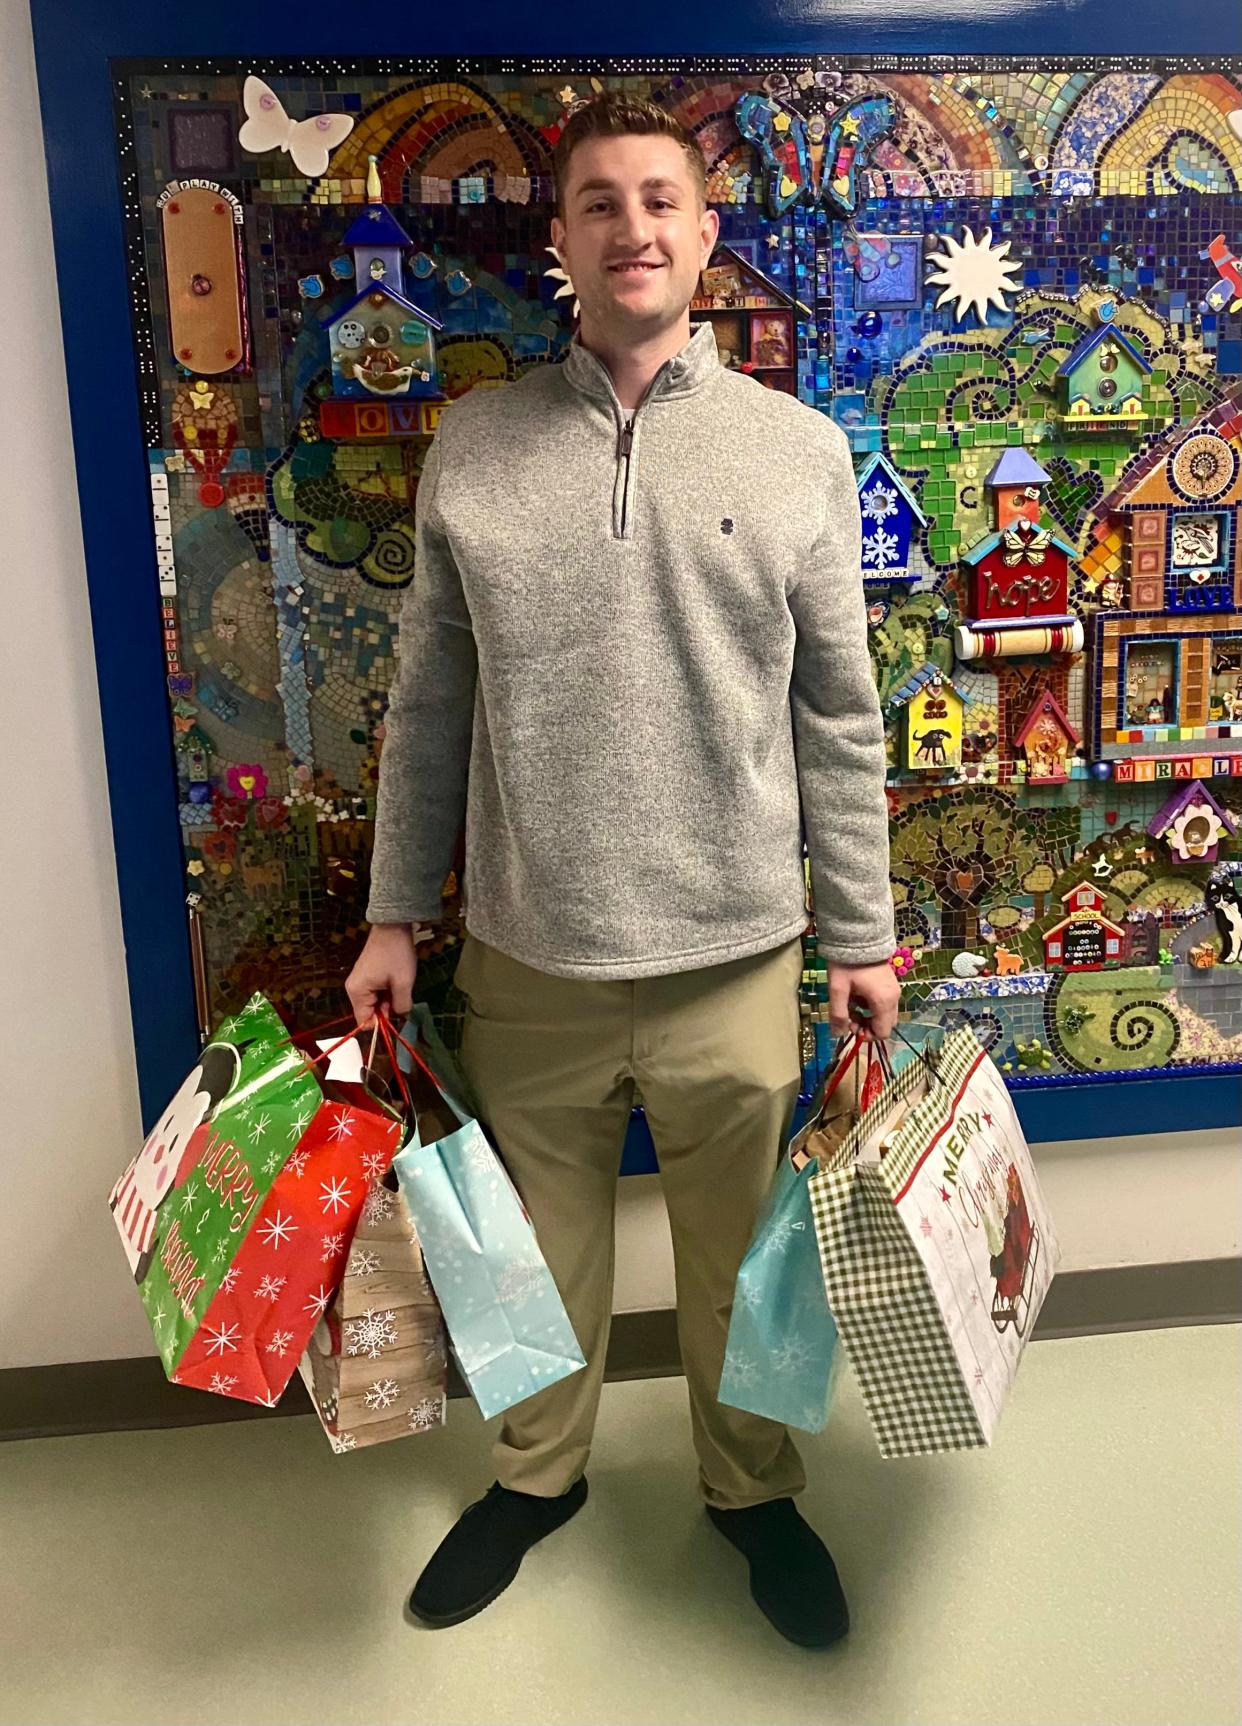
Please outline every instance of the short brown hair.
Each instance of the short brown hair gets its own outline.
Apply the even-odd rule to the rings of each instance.
[[[568,185],[570,157],[575,147],[587,138],[632,135],[660,135],[672,138],[682,148],[701,209],[706,207],[706,162],[698,142],[675,115],[646,98],[621,92],[609,91],[583,104],[572,113],[557,141],[553,154],[557,214],[565,220],[565,191]]]

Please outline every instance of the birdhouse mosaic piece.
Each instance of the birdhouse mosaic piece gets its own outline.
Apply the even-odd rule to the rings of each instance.
[[[1068,425],[1082,429],[1114,429],[1119,425],[1141,426],[1146,418],[1142,397],[1143,381],[1152,374],[1152,366],[1135,344],[1114,322],[1112,302],[1105,302],[1098,308],[1099,326],[1079,338],[1056,373],[1063,387],[1062,411]]]
[[[1069,570],[1075,556],[1074,547],[1041,520],[1040,499],[1049,475],[1023,450],[1006,450],[990,470],[986,482],[996,527],[964,554],[962,560],[967,582],[967,617],[954,633],[958,658],[962,660],[1079,652],[1085,640],[1082,622],[1068,610]]]
[[[1206,785],[1192,782],[1180,787],[1149,822],[1147,830],[1154,839],[1165,840],[1174,863],[1216,862],[1221,842],[1238,831],[1238,819],[1218,802]]]
[[[440,397],[434,335],[444,327],[433,314],[412,302],[403,291],[402,252],[413,243],[396,219],[378,199],[378,176],[373,176],[374,194],[344,235],[343,244],[353,252],[356,293],[321,319],[330,340],[334,396],[339,400],[375,397]]]
[[[864,580],[869,583],[913,580],[916,573],[910,570],[911,546],[917,530],[926,526],[926,517],[908,488],[882,453],[878,452],[866,460],[856,479],[862,525],[862,560]]]
[[[784,290],[780,285],[732,247],[719,245],[701,274],[699,289],[689,304],[692,319],[712,324],[721,365],[751,374],[761,385],[796,394],[796,354],[795,317],[810,317],[810,308]]]
[[[1068,777],[1067,757],[1079,740],[1078,734],[1068,720],[1061,705],[1050,691],[1045,690],[1040,693],[1015,735],[1014,743],[1026,760],[1028,782],[1055,783],[1064,782]]]
[[[936,773],[957,768],[961,765],[964,697],[952,681],[946,678],[935,665],[926,665],[892,697],[891,706],[904,712],[904,737],[903,765],[909,772]]]

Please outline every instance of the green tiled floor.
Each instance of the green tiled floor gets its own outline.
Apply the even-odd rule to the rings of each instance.
[[[743,1563],[698,1510],[681,1380],[606,1387],[586,1510],[529,1556],[514,1586],[478,1619],[442,1633],[414,1630],[400,1613],[407,1587],[459,1508],[489,1483],[488,1432],[470,1405],[453,1404],[446,1432],[336,1458],[310,1418],[18,1444],[0,1448],[0,1720],[7,1722],[264,1723],[681,1723],[843,1726],[1227,1726],[1239,1719],[1239,1334],[1235,1327],[1204,1327],[1040,1343],[1032,1349],[992,1450],[929,1460],[882,1462],[849,1379],[829,1433],[805,1442],[812,1482],[802,1506],[834,1551],[852,1605],[854,1630],[835,1651],[811,1654],[784,1643],[749,1602]]]

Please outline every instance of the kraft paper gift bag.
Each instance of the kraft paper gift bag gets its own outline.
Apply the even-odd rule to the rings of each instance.
[[[445,1423],[447,1350],[441,1313],[429,1280],[416,1233],[391,1170],[371,1185],[353,1239],[341,1282],[298,1366],[333,1450],[338,1453],[436,1429]]]
[[[828,1302],[858,1381],[882,1455],[893,1458],[989,1445],[1061,1254],[1056,1233],[1022,1130],[1000,1073],[967,1027],[896,1075],[808,1183]]]
[[[318,1318],[331,1299],[370,1181],[388,1167],[400,1141],[401,1122],[386,1114],[327,1100],[311,1066],[266,998],[257,993],[237,1016],[222,1023],[139,1152],[113,1188],[111,1203],[166,1373],[176,1383],[271,1407],[283,1391]]]
[[[417,1004],[398,1037],[397,1063],[411,1087],[413,1128],[393,1165],[417,1232],[458,1365],[484,1417],[492,1417],[585,1366],[585,1360],[521,1200],[471,1108],[466,1082],[434,1029],[429,1007]]]
[[[822,1158],[835,1149],[854,1124],[868,1090],[874,1092],[889,1070],[884,1046],[854,1034],[839,1041],[806,1121],[783,1149],[773,1186],[738,1274],[718,1398],[721,1402],[812,1433],[823,1431],[828,1419],[844,1359],[835,1323],[826,1298],[808,1185]]]

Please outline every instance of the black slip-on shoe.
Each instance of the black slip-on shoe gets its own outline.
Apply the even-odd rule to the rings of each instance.
[[[849,1630],[848,1607],[834,1561],[821,1539],[801,1517],[792,1498],[786,1497],[742,1509],[726,1510],[705,1506],[710,1520],[749,1561],[751,1596],[776,1629],[789,1640],[803,1647],[825,1648],[839,1641]]]
[[[409,1613],[425,1626],[440,1628],[460,1623],[478,1613],[498,1597],[516,1576],[527,1550],[570,1519],[587,1500],[587,1482],[583,1476],[560,1497],[546,1498],[514,1491],[494,1483],[482,1499],[469,1506],[441,1542],[416,1583],[408,1601]]]

